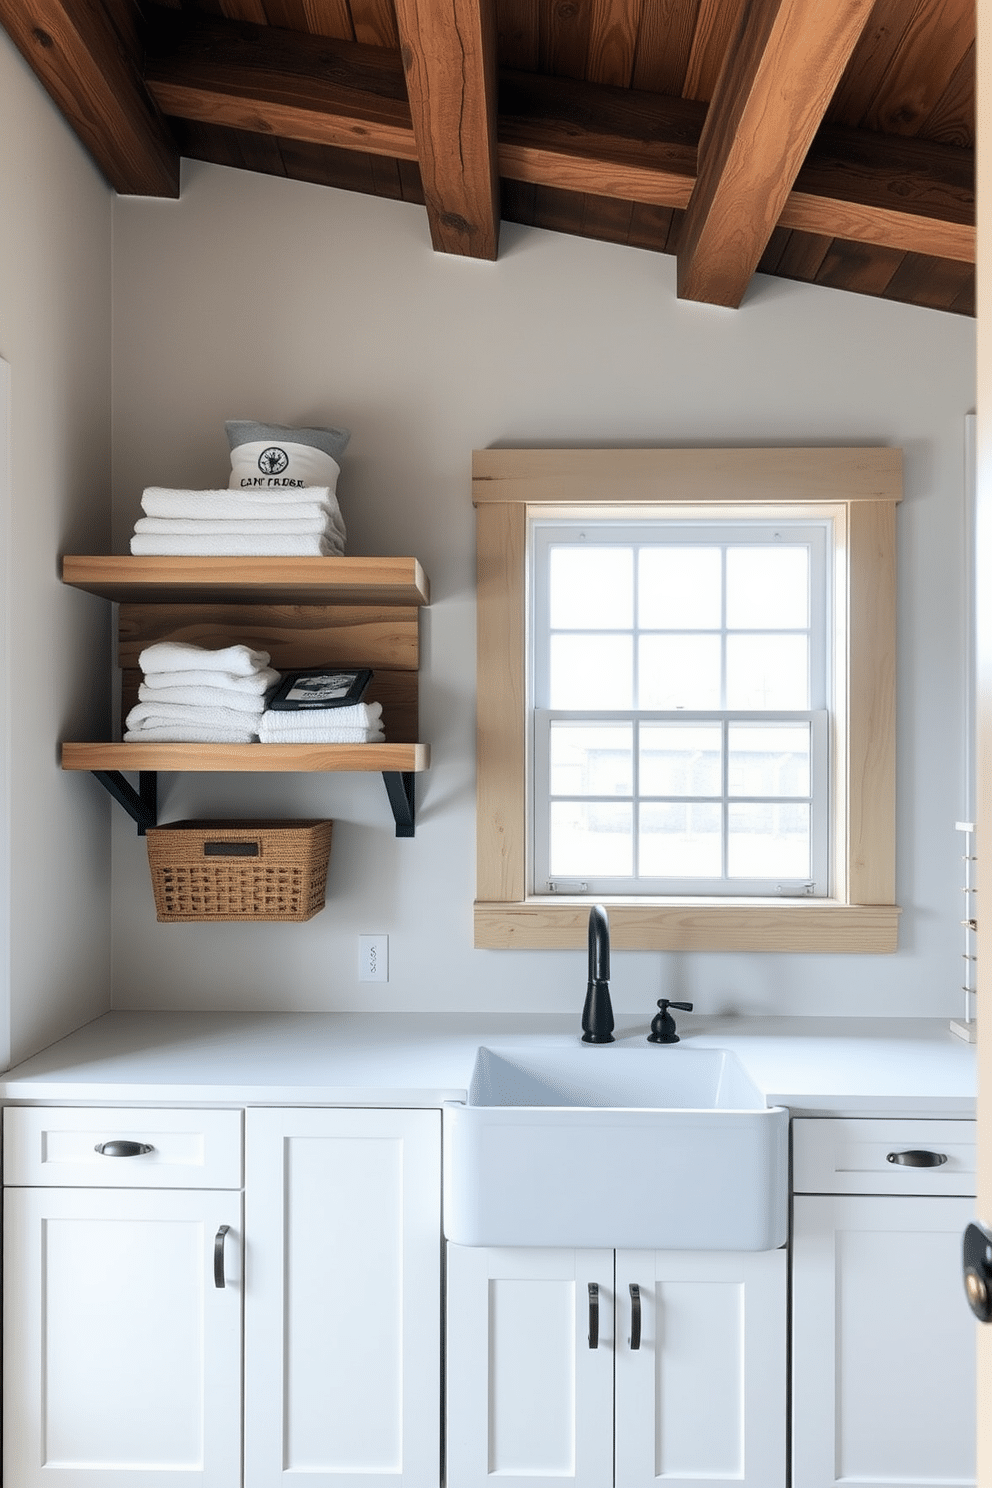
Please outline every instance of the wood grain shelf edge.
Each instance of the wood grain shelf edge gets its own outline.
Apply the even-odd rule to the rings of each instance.
[[[209,743],[145,742],[64,742],[61,747],[61,768],[70,771],[169,771],[177,773],[239,772],[272,773],[390,772],[417,773],[427,770],[430,760],[430,746],[421,743],[339,744],[214,744]]]

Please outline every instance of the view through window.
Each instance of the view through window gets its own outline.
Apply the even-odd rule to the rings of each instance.
[[[537,523],[532,524],[534,756],[534,891],[577,893],[739,893],[825,895],[828,885],[829,770],[827,758],[830,657],[826,573],[830,523]]]

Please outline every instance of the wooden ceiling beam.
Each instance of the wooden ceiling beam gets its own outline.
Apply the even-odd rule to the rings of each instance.
[[[393,0],[432,242],[437,251],[490,260],[497,258],[500,216],[496,136],[497,94],[497,46],[495,0]]]
[[[677,246],[679,297],[733,307],[738,306],[785,206],[809,148],[872,9],[875,0],[746,0],[716,85],[700,141],[697,177]]]
[[[695,182],[698,140],[706,117],[705,105],[689,100],[623,88],[505,70],[500,75],[499,166],[501,177],[532,184],[667,207],[686,208]]]
[[[142,61],[136,35],[125,27],[118,30],[103,4],[77,0],[0,0],[0,22],[109,182],[118,193],[174,198],[179,196],[179,153],[167,126],[142,85]]]
[[[890,136],[839,126],[825,126],[819,130],[787,200],[777,226],[967,263],[975,263],[975,172],[973,151],[918,138]]]
[[[149,40],[145,82],[165,113],[198,124],[221,125],[272,139],[294,140],[412,162],[420,158],[398,52],[155,7],[166,21]],[[498,171],[504,179],[665,208],[686,208],[695,185],[697,148],[706,115],[706,105],[644,92],[506,70],[500,75]],[[973,153],[952,146],[835,127],[820,130],[775,225],[965,262],[974,261]]]
[[[414,161],[417,154],[401,59],[395,50],[314,36],[280,28],[224,20],[193,12],[174,12],[155,7],[156,18],[147,41],[145,85],[165,114],[195,122]]]

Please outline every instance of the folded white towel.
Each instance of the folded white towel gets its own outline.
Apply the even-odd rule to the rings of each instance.
[[[141,507],[146,517],[201,519],[221,518],[228,519],[256,518],[262,519],[280,516],[300,518],[322,513],[332,517],[337,528],[345,535],[344,525],[336,493],[328,486],[300,486],[283,489],[273,488],[251,489],[244,491],[228,489],[188,490],[154,487],[145,488],[141,498]]]
[[[133,555],[202,556],[308,556],[323,557],[342,556],[343,544],[323,536],[277,536],[265,536],[233,533],[229,536],[211,535],[197,536],[137,534],[130,539],[130,550]]]
[[[176,742],[232,744],[257,743],[258,733],[247,729],[231,730],[176,723],[167,724],[156,727],[146,727],[125,731],[123,738],[125,742]]]
[[[236,513],[224,510],[223,503],[215,507],[209,500],[204,502],[199,510],[184,509],[172,514],[160,511],[138,519],[140,523],[165,521],[169,522],[188,521],[199,523],[205,521],[223,521],[226,529],[231,522],[239,525],[251,521],[318,521],[326,523],[344,541],[347,533],[340,513],[319,502],[301,502],[277,506],[270,506],[245,499],[242,503],[242,510]]]
[[[265,667],[249,675],[239,675],[228,671],[188,668],[145,672],[143,686],[157,690],[178,688],[207,687],[221,689],[226,693],[234,693],[253,698],[262,698],[281,678],[281,673],[269,667]]]
[[[336,530],[327,513],[319,513],[309,517],[274,517],[266,519],[242,518],[172,518],[142,517],[135,522],[134,531],[135,535],[195,535],[225,536],[234,532],[245,535],[326,535],[333,538]]]
[[[216,649],[206,648],[183,642],[158,642],[143,649],[139,655],[138,662],[147,679],[150,674],[197,670],[233,674],[240,677],[258,677],[269,666],[270,653],[238,644]]]
[[[272,744],[293,743],[304,744],[337,743],[359,744],[384,742],[384,734],[381,727],[373,729],[320,727],[312,729],[301,728],[290,730],[268,731],[265,725],[266,714],[258,726],[260,742]]]
[[[269,709],[265,716],[266,727],[270,732],[293,731],[310,728],[355,728],[364,730],[381,725],[382,703],[372,702],[337,708],[286,710]]]
[[[139,702],[130,711],[125,720],[125,729],[132,730],[140,728],[146,724],[156,727],[172,722],[195,726],[233,730],[256,730],[262,715],[250,715],[236,709],[225,707],[200,707],[188,704]]]
[[[261,716],[266,706],[266,694],[253,694],[221,687],[205,686],[187,686],[151,687],[144,683],[139,686],[138,697],[141,703],[194,706],[200,708],[233,710],[256,718]],[[183,674],[172,674],[178,678]]]

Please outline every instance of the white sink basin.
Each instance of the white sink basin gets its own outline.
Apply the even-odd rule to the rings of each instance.
[[[711,1250],[761,1250],[779,1247],[786,1240],[788,1111],[769,1107],[731,1052],[670,1046],[593,1046],[578,1044],[569,1047],[479,1048],[466,1104],[444,1107],[444,1227],[446,1238],[459,1244]]]

